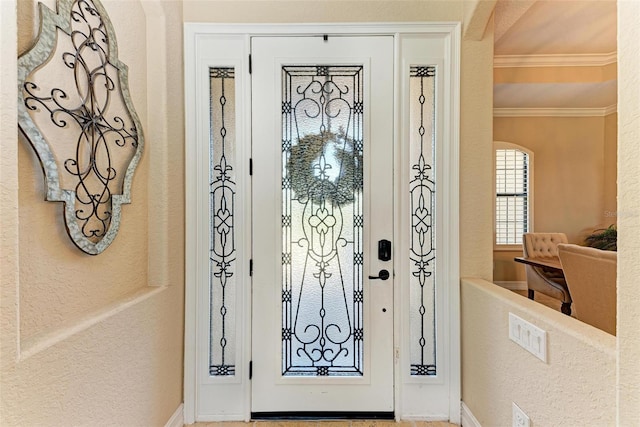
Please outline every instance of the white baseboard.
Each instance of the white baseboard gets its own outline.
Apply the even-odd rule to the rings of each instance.
[[[461,402],[461,423],[462,427],[482,427],[478,420],[475,417],[471,411],[464,402]]]
[[[495,284],[509,290],[526,290],[528,289],[526,281],[494,281]]]
[[[165,427],[183,427],[184,425],[184,405],[182,402],[170,418],[165,425]]]

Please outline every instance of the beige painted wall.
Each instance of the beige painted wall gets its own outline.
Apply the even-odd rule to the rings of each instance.
[[[534,190],[533,230],[537,232],[565,232],[571,243],[583,244],[585,236],[595,229],[612,224],[611,212],[615,212],[615,150],[617,138],[613,115],[603,117],[494,117],[494,140],[516,143],[534,152]],[[522,256],[521,252],[506,252],[494,251],[494,281],[524,280],[524,269],[511,260],[515,256]]]
[[[606,116],[604,120],[604,178],[603,225],[608,226],[608,225],[617,223],[617,159],[618,138],[617,125],[618,115],[615,113]]]
[[[118,37],[120,59],[129,66],[129,89],[145,132],[146,148],[133,180],[131,205],[124,205],[120,231],[113,244],[100,256],[87,256],[74,247],[65,232],[59,204],[43,202],[43,174],[35,156],[22,138],[17,140],[15,123],[16,112],[15,91],[16,43],[21,51],[31,44],[38,17],[33,0],[2,1],[2,123],[1,134],[2,163],[2,269],[0,288],[2,327],[0,331],[1,387],[0,425],[163,425],[182,402],[183,316],[184,273],[183,268],[183,99],[181,58],[182,48],[181,4],[172,1],[103,0]]]
[[[513,261],[515,257],[523,256],[522,250],[514,251],[495,250],[493,254],[493,280],[496,282],[506,281],[507,282],[522,282],[526,281],[526,275],[524,265]]]
[[[554,67],[502,67],[494,69],[494,83],[569,83],[603,82],[616,79],[617,63],[613,63],[602,66],[576,66]]]
[[[640,312],[638,280],[640,273],[640,146],[640,84],[637,71],[640,67],[640,23],[637,18],[640,14],[640,2],[630,1],[618,1],[618,127],[619,134],[618,159],[618,224],[619,230],[618,251],[618,307],[617,311],[618,363],[617,383],[618,389],[618,426],[627,426],[640,425],[640,335]]]
[[[571,243],[581,242],[585,234],[604,220],[603,210],[604,156],[604,117],[513,117],[513,118],[494,118],[494,140],[512,142],[534,151],[534,232],[555,231],[566,233]]]
[[[483,427],[512,426],[512,402],[516,403],[530,418],[533,426],[615,426],[616,412],[616,340],[613,336],[483,280],[462,279],[462,354],[463,400]],[[547,364],[541,361],[508,338],[508,313],[513,313],[547,332]]]
[[[184,22],[268,23],[343,22],[425,21],[452,20],[462,21],[463,2],[456,0],[438,0],[425,2],[417,0],[316,0],[312,1],[302,0],[236,0],[232,1],[220,0],[185,0],[183,11]]]

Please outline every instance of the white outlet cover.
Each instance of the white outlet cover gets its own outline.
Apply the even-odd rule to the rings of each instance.
[[[514,402],[512,402],[512,410],[513,418],[512,427],[530,427],[530,419],[518,405]]]

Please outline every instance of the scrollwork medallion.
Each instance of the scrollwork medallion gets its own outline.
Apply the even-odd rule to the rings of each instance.
[[[119,228],[122,204],[130,203],[130,191],[134,171],[142,154],[144,142],[141,124],[133,107],[128,88],[128,68],[118,58],[115,33],[104,8],[98,0],[57,0],[57,14],[40,3],[40,32],[34,46],[18,58],[18,119],[20,128],[36,152],[43,168],[47,201],[64,202],[64,220],[69,235],[75,245],[87,254],[96,255],[104,251],[114,240]]]

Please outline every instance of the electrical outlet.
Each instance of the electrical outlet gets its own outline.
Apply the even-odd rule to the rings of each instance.
[[[512,427],[530,427],[530,418],[525,414],[523,410],[516,405],[515,402],[512,402]]]
[[[543,330],[517,316],[512,313],[509,313],[509,338],[528,351],[546,363],[547,359],[546,331]]]

